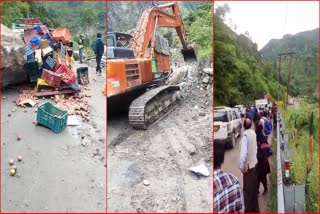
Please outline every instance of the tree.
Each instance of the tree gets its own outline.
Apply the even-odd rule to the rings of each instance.
[[[86,9],[81,15],[81,25],[83,26],[83,30],[87,33],[86,34],[89,38],[89,47],[91,47],[91,41],[93,38],[94,32],[98,31],[97,30],[97,17],[95,14],[93,9]]]

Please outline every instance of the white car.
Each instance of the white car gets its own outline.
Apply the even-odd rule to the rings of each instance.
[[[245,109],[244,105],[236,105],[235,108],[237,108],[239,113],[241,117],[244,117],[246,113],[246,107]]]
[[[242,127],[241,120],[240,116],[237,110],[227,107],[221,106],[223,107],[215,107],[214,110],[214,142],[226,144],[230,145],[233,149],[236,143],[236,138],[240,137],[241,135],[241,131]]]

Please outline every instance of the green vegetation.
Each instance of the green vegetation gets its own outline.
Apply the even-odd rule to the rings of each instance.
[[[276,140],[273,138],[272,142],[273,154],[270,158],[270,165],[271,169],[270,180],[270,198],[268,201],[268,212],[276,212],[277,210],[277,161],[276,157],[277,151]]]
[[[2,5],[2,20],[3,24],[10,28],[14,19],[17,18],[40,17],[42,23],[47,24],[48,26],[53,28],[58,27],[64,27],[69,29],[71,33],[73,42],[75,40],[74,49],[77,50],[78,48],[77,42],[80,34],[85,34],[84,49],[84,53],[88,55],[93,55],[93,46],[97,32],[100,32],[105,40],[106,24],[106,2],[4,2]]]
[[[201,58],[208,57],[212,59],[213,48],[212,47],[213,42],[212,37],[213,28],[212,27],[212,4],[211,2],[207,2],[200,5],[194,10],[188,14],[188,15],[185,19],[186,31],[187,29],[188,35],[188,39],[195,43],[198,56],[199,57]]]
[[[278,91],[280,91],[280,97],[284,99],[285,87],[280,84],[280,90],[278,90],[278,84],[276,78],[277,74],[271,63],[264,63],[262,57],[257,49],[257,44],[253,43],[248,37],[242,34],[238,35],[229,28],[224,22],[225,15],[230,11],[229,7],[227,4],[217,7],[214,16],[214,73],[215,91],[214,89],[215,106],[222,105],[233,106],[240,103],[243,104],[250,104],[254,103],[254,100],[263,98],[269,92],[273,98],[277,98]]]
[[[299,108],[288,108],[288,111],[284,115],[284,119],[286,131],[289,136],[289,147],[292,152],[291,173],[291,182],[295,184],[306,184],[306,211],[311,212],[316,212],[318,209],[318,154],[318,119],[319,117],[317,107],[317,103],[313,103],[302,101]],[[309,175],[307,175],[307,165],[309,153],[309,139],[310,117],[312,111],[314,114],[314,118],[313,122],[314,126],[313,138],[314,138],[313,160],[313,164]],[[292,137],[292,131],[295,123],[298,130],[298,146],[295,146],[294,141]]]
[[[269,42],[266,46],[262,48],[261,52],[266,60],[273,64],[273,69],[277,69],[278,64],[277,60],[277,54],[292,51],[296,53],[292,59],[292,65],[290,91],[293,96],[307,96],[315,100],[317,99],[318,83],[318,30],[320,29],[315,29],[311,31],[301,32],[294,35],[286,35],[281,39],[274,39]],[[285,85],[287,81],[288,71],[288,57],[282,60],[281,79],[280,77],[281,83]]]
[[[43,23],[47,23],[50,27],[55,27],[59,26],[59,22],[57,22],[54,18],[49,16],[47,10],[42,6],[34,2],[2,2],[2,24],[10,28],[15,18],[39,17],[41,19]]]

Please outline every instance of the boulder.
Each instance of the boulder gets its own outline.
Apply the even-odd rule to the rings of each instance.
[[[2,65],[2,86],[5,87],[9,85],[21,83],[27,81],[27,74],[24,70],[23,67],[26,62],[26,52],[24,43],[21,37],[20,37],[9,28],[1,24],[1,43]]]

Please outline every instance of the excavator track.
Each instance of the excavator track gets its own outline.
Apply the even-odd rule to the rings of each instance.
[[[161,86],[150,90],[145,93],[133,101],[130,106],[129,111],[129,123],[133,128],[143,130],[147,130],[148,126],[152,124],[162,117],[173,108],[174,108],[180,99],[180,86],[170,86]]]

